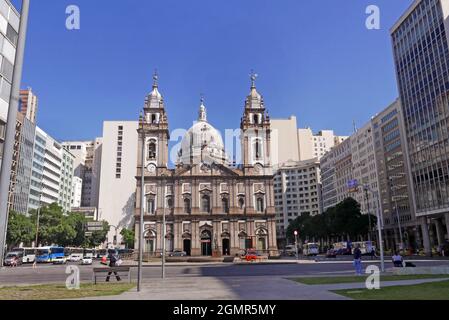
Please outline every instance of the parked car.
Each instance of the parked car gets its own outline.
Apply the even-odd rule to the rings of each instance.
[[[284,250],[284,255],[294,257],[292,256],[296,256],[296,249],[295,245],[287,245]]]
[[[336,250],[334,249],[331,249],[327,250],[326,254],[326,258],[336,258],[337,254]]]
[[[82,258],[83,257],[82,254],[71,254],[68,259],[68,261],[73,262],[79,262]]]
[[[84,265],[91,265],[93,262],[93,258],[90,256],[84,256],[81,261],[81,264]]]
[[[52,259],[52,263],[55,264],[66,264],[67,262],[67,258],[64,256],[58,256],[60,257],[56,257]]]
[[[23,256],[18,252],[11,252],[7,254],[4,260],[4,265],[7,266],[15,266],[22,265],[23,261],[22,260]]]
[[[179,250],[175,250],[175,251],[169,253],[169,256],[172,257],[182,257],[187,256],[187,253],[184,251]]]
[[[252,261],[256,261],[260,256],[260,255],[256,250],[252,249],[248,249],[246,252],[245,257],[244,257],[246,261],[250,262]]]

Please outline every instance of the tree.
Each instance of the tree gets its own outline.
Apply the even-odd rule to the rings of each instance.
[[[135,234],[134,230],[130,230],[126,228],[123,228],[120,233],[127,249],[131,248],[132,249],[134,248]]]
[[[25,215],[18,213],[14,211],[10,211],[8,221],[7,237],[6,239],[7,243],[11,246],[17,246],[22,243],[27,244],[31,244],[35,237],[35,226],[30,218]]]
[[[108,222],[103,220],[102,222],[103,224],[103,230],[99,231],[96,231],[92,232],[92,236],[88,238],[89,243],[91,247],[95,247],[106,241],[108,232],[109,232],[110,227]]]

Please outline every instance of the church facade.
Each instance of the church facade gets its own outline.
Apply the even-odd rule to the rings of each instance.
[[[221,134],[208,122],[206,108],[202,98],[198,114],[198,119],[185,135],[177,152],[177,160],[174,168],[169,168],[169,150],[168,143],[170,139],[168,117],[163,98],[159,91],[157,77],[155,74],[153,88],[146,99],[143,113],[140,118],[138,133],[138,153],[135,219],[136,249],[139,245],[140,215],[142,207],[144,214],[144,254],[160,255],[165,240],[165,252],[184,251],[191,256],[233,256],[247,249],[255,249],[270,255],[277,255],[273,177],[270,156],[270,142],[271,137],[270,120],[265,108],[263,98],[257,91],[255,84],[255,76],[251,77],[252,82],[250,93],[246,99],[240,126],[240,143],[242,159],[239,165],[231,164],[226,154]],[[142,185],[144,189],[144,198],[140,197]],[[164,231],[164,215],[166,227]],[[142,183],[142,169],[144,178]]]

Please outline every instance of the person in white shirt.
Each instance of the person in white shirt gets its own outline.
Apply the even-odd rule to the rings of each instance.
[[[396,267],[401,267],[405,266],[403,264],[403,257],[397,252],[396,251],[394,256],[393,254],[392,260],[395,268]]]

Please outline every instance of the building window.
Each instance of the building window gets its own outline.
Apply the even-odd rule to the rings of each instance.
[[[155,160],[156,158],[156,142],[153,140],[151,140],[148,145],[148,160]]]
[[[225,213],[229,213],[229,202],[227,198],[222,198],[222,204],[223,212]]]
[[[154,198],[151,197],[147,199],[147,213],[150,214],[154,214],[155,212],[155,202]]]
[[[203,195],[201,199],[201,208],[202,212],[210,212],[210,199],[209,195]]]
[[[190,214],[191,214],[191,200],[189,198],[185,198],[184,201],[184,209],[185,213]]]
[[[239,208],[242,209],[244,208],[245,203],[243,197],[240,197],[238,201]]]
[[[262,213],[264,210],[264,201],[262,197],[257,197],[256,204],[256,206],[257,212]]]

